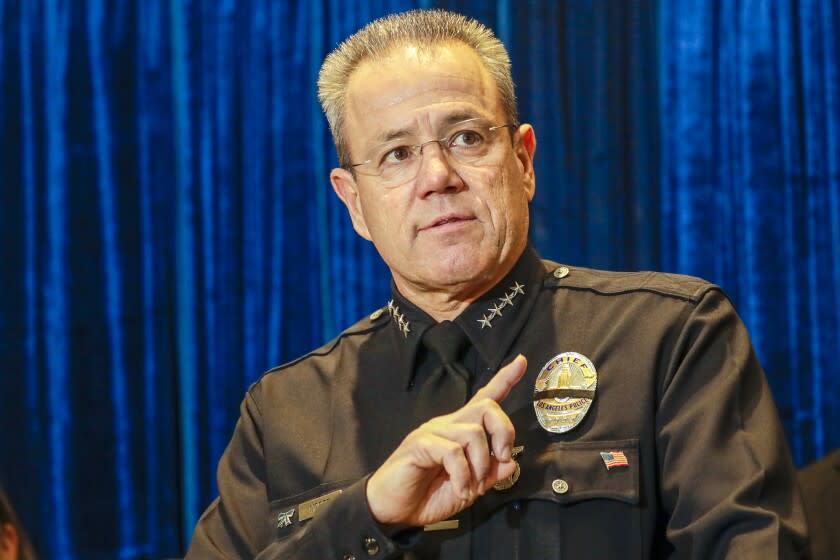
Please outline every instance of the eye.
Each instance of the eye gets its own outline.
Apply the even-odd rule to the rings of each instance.
[[[381,164],[397,164],[403,162],[411,157],[411,149],[407,146],[399,146],[385,153],[381,160]]]
[[[460,148],[471,148],[483,144],[483,136],[478,131],[467,129],[458,132],[451,136],[449,147]]]

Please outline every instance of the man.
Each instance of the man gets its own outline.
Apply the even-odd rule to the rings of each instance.
[[[239,423],[218,468],[220,495],[199,521],[187,558],[593,558],[620,557],[794,558],[803,544],[804,524],[792,468],[770,392],[742,324],[721,290],[698,279],[653,273],[621,274],[566,267],[541,261],[527,243],[529,204],[534,195],[535,130],[518,122],[507,53],[492,32],[476,22],[442,11],[416,11],[372,22],[326,58],[319,78],[319,95],[335,139],[341,166],[329,175],[335,191],[347,207],[356,232],[372,242],[392,272],[392,301],[317,351],[265,374],[246,394]]]

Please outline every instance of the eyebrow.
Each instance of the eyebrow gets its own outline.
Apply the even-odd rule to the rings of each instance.
[[[399,138],[409,136],[414,133],[409,127],[402,128],[383,131],[374,140],[378,143],[387,143]],[[459,111],[446,116],[441,123],[444,127],[464,121],[474,119],[483,118],[474,111]]]

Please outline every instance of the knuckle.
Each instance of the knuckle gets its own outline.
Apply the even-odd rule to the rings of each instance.
[[[411,447],[422,449],[431,449],[436,445],[437,439],[434,435],[428,432],[418,431],[406,438],[406,443]]]
[[[474,440],[482,440],[486,438],[486,433],[483,427],[477,424],[468,424],[465,429],[468,435],[469,439]]]
[[[483,397],[477,401],[476,405],[482,408],[486,408],[490,403],[494,402],[493,400],[488,397]]]
[[[427,431],[438,431],[444,428],[451,423],[450,415],[445,415],[432,418],[421,425],[420,429]]]
[[[459,457],[463,457],[463,452],[462,448],[458,445],[453,443],[450,443],[445,451],[445,455],[451,459],[458,459]]]
[[[483,397],[471,402],[464,408],[469,408],[473,413],[477,412],[481,414],[485,413],[495,402],[491,399],[487,397]]]
[[[482,399],[480,401],[483,408],[487,410],[501,410],[499,403],[493,399],[488,397]]]
[[[434,428],[436,418],[431,418],[433,419],[428,420],[420,425],[415,431],[420,432],[427,432]]]
[[[428,438],[428,435],[423,431],[421,427],[414,430],[407,435],[403,441],[403,444],[414,445],[422,445],[423,441]]]
[[[483,454],[478,457],[476,461],[473,461],[473,467],[479,479],[480,478],[484,478],[490,469],[490,459],[489,454]]]

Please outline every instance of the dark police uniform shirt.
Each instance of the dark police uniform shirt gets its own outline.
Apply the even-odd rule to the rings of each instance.
[[[463,362],[474,374],[473,392],[520,352],[528,358],[528,371],[502,405],[515,425],[521,475],[508,491],[491,490],[457,518],[457,528],[411,529],[391,535],[372,519],[364,498],[367,478],[415,427],[428,418],[414,413],[414,404],[428,369],[419,337],[435,321],[395,292],[392,301],[321,348],[293,362],[271,370],[250,388],[241,406],[241,417],[217,471],[220,495],[199,520],[187,558],[332,559],[392,558],[497,559],[624,558],[795,558],[804,547],[805,524],[793,468],[772,397],[744,326],[720,288],[695,278],[657,273],[614,273],[562,266],[540,260],[530,247],[503,281],[455,319],[474,344]],[[565,351],[585,355],[597,369],[597,389],[590,409],[578,426],[564,434],[549,433],[537,422],[533,401],[536,377],[546,363]],[[626,465],[609,468],[601,453],[624,454]]]
[[[810,549],[813,560],[836,560],[840,558],[840,448],[799,470],[798,477],[810,533]]]

